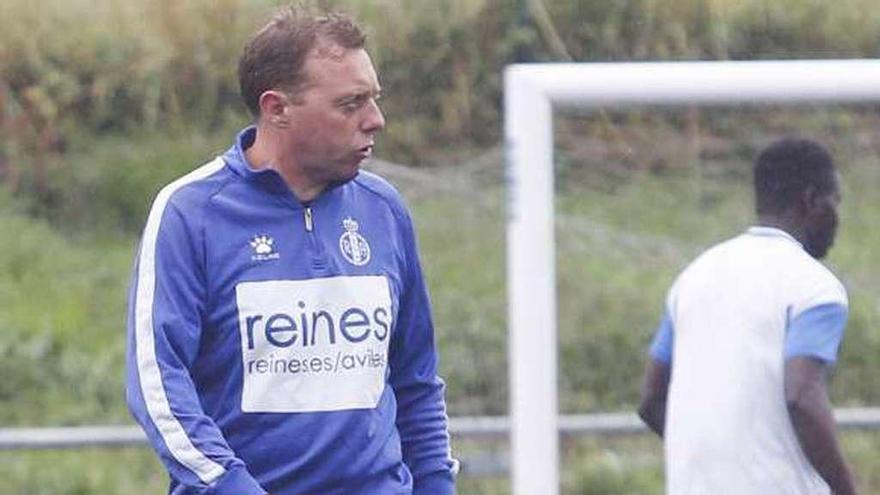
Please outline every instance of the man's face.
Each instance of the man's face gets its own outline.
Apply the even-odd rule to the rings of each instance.
[[[839,175],[835,172],[832,178],[832,185],[828,190],[821,193],[817,193],[807,213],[805,221],[806,225],[805,232],[805,248],[810,255],[818,259],[824,258],[833,244],[835,238],[839,220],[838,209],[841,199]]]
[[[381,90],[370,58],[364,49],[351,50],[324,43],[315,48],[305,61],[306,86],[291,97],[287,110],[291,125],[285,132],[286,146],[298,172],[315,184],[323,185],[352,178],[357,174],[361,162],[372,154],[374,143],[374,135],[383,129],[385,122],[377,103]]]

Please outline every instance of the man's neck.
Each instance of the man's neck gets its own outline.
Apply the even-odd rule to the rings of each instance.
[[[794,221],[785,214],[775,215],[764,214],[757,217],[757,225],[759,226],[775,228],[786,232],[803,245],[805,238],[804,230]]]
[[[257,125],[256,136],[252,146],[243,151],[249,166],[254,170],[271,169],[276,171],[299,200],[304,203],[314,200],[325,188],[327,184],[315,184],[302,174],[297,164],[289,158],[289,154],[282,144],[282,139],[269,130]]]

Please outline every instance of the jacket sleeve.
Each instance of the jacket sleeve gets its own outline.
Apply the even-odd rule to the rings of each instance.
[[[458,469],[458,462],[451,457],[444,393],[445,386],[437,373],[438,359],[434,339],[434,330],[428,293],[423,277],[419,259],[411,219],[403,212],[401,235],[405,253],[406,277],[400,298],[397,329],[392,342],[390,362],[391,366],[390,380],[398,401],[397,426],[401,437],[404,461],[410,469],[414,478],[414,495],[446,495],[455,493],[455,479]]]
[[[133,272],[129,296],[127,321],[126,398],[130,409],[169,472],[174,484],[189,488],[186,493],[222,495],[262,495],[266,493],[248,472],[243,462],[234,455],[214,421],[203,411],[190,371],[197,355],[207,294],[201,244],[196,215],[185,215],[169,200],[170,194],[167,187],[157,197],[149,216]]]

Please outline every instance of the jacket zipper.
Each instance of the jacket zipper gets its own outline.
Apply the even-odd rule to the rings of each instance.
[[[304,224],[308,240],[312,253],[312,266],[316,269],[324,269],[327,265],[326,260],[323,254],[323,250],[315,232],[314,218],[311,206],[304,207]]]
[[[305,228],[307,232],[312,233],[314,228],[313,221],[313,217],[311,207],[305,207],[304,212]]]

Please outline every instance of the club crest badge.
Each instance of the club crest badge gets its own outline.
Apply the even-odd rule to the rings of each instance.
[[[371,255],[371,249],[366,239],[358,233],[359,226],[357,222],[350,217],[348,217],[343,220],[342,224],[345,231],[341,236],[339,240],[339,246],[342,254],[347,261],[356,266],[364,266],[370,261]]]

